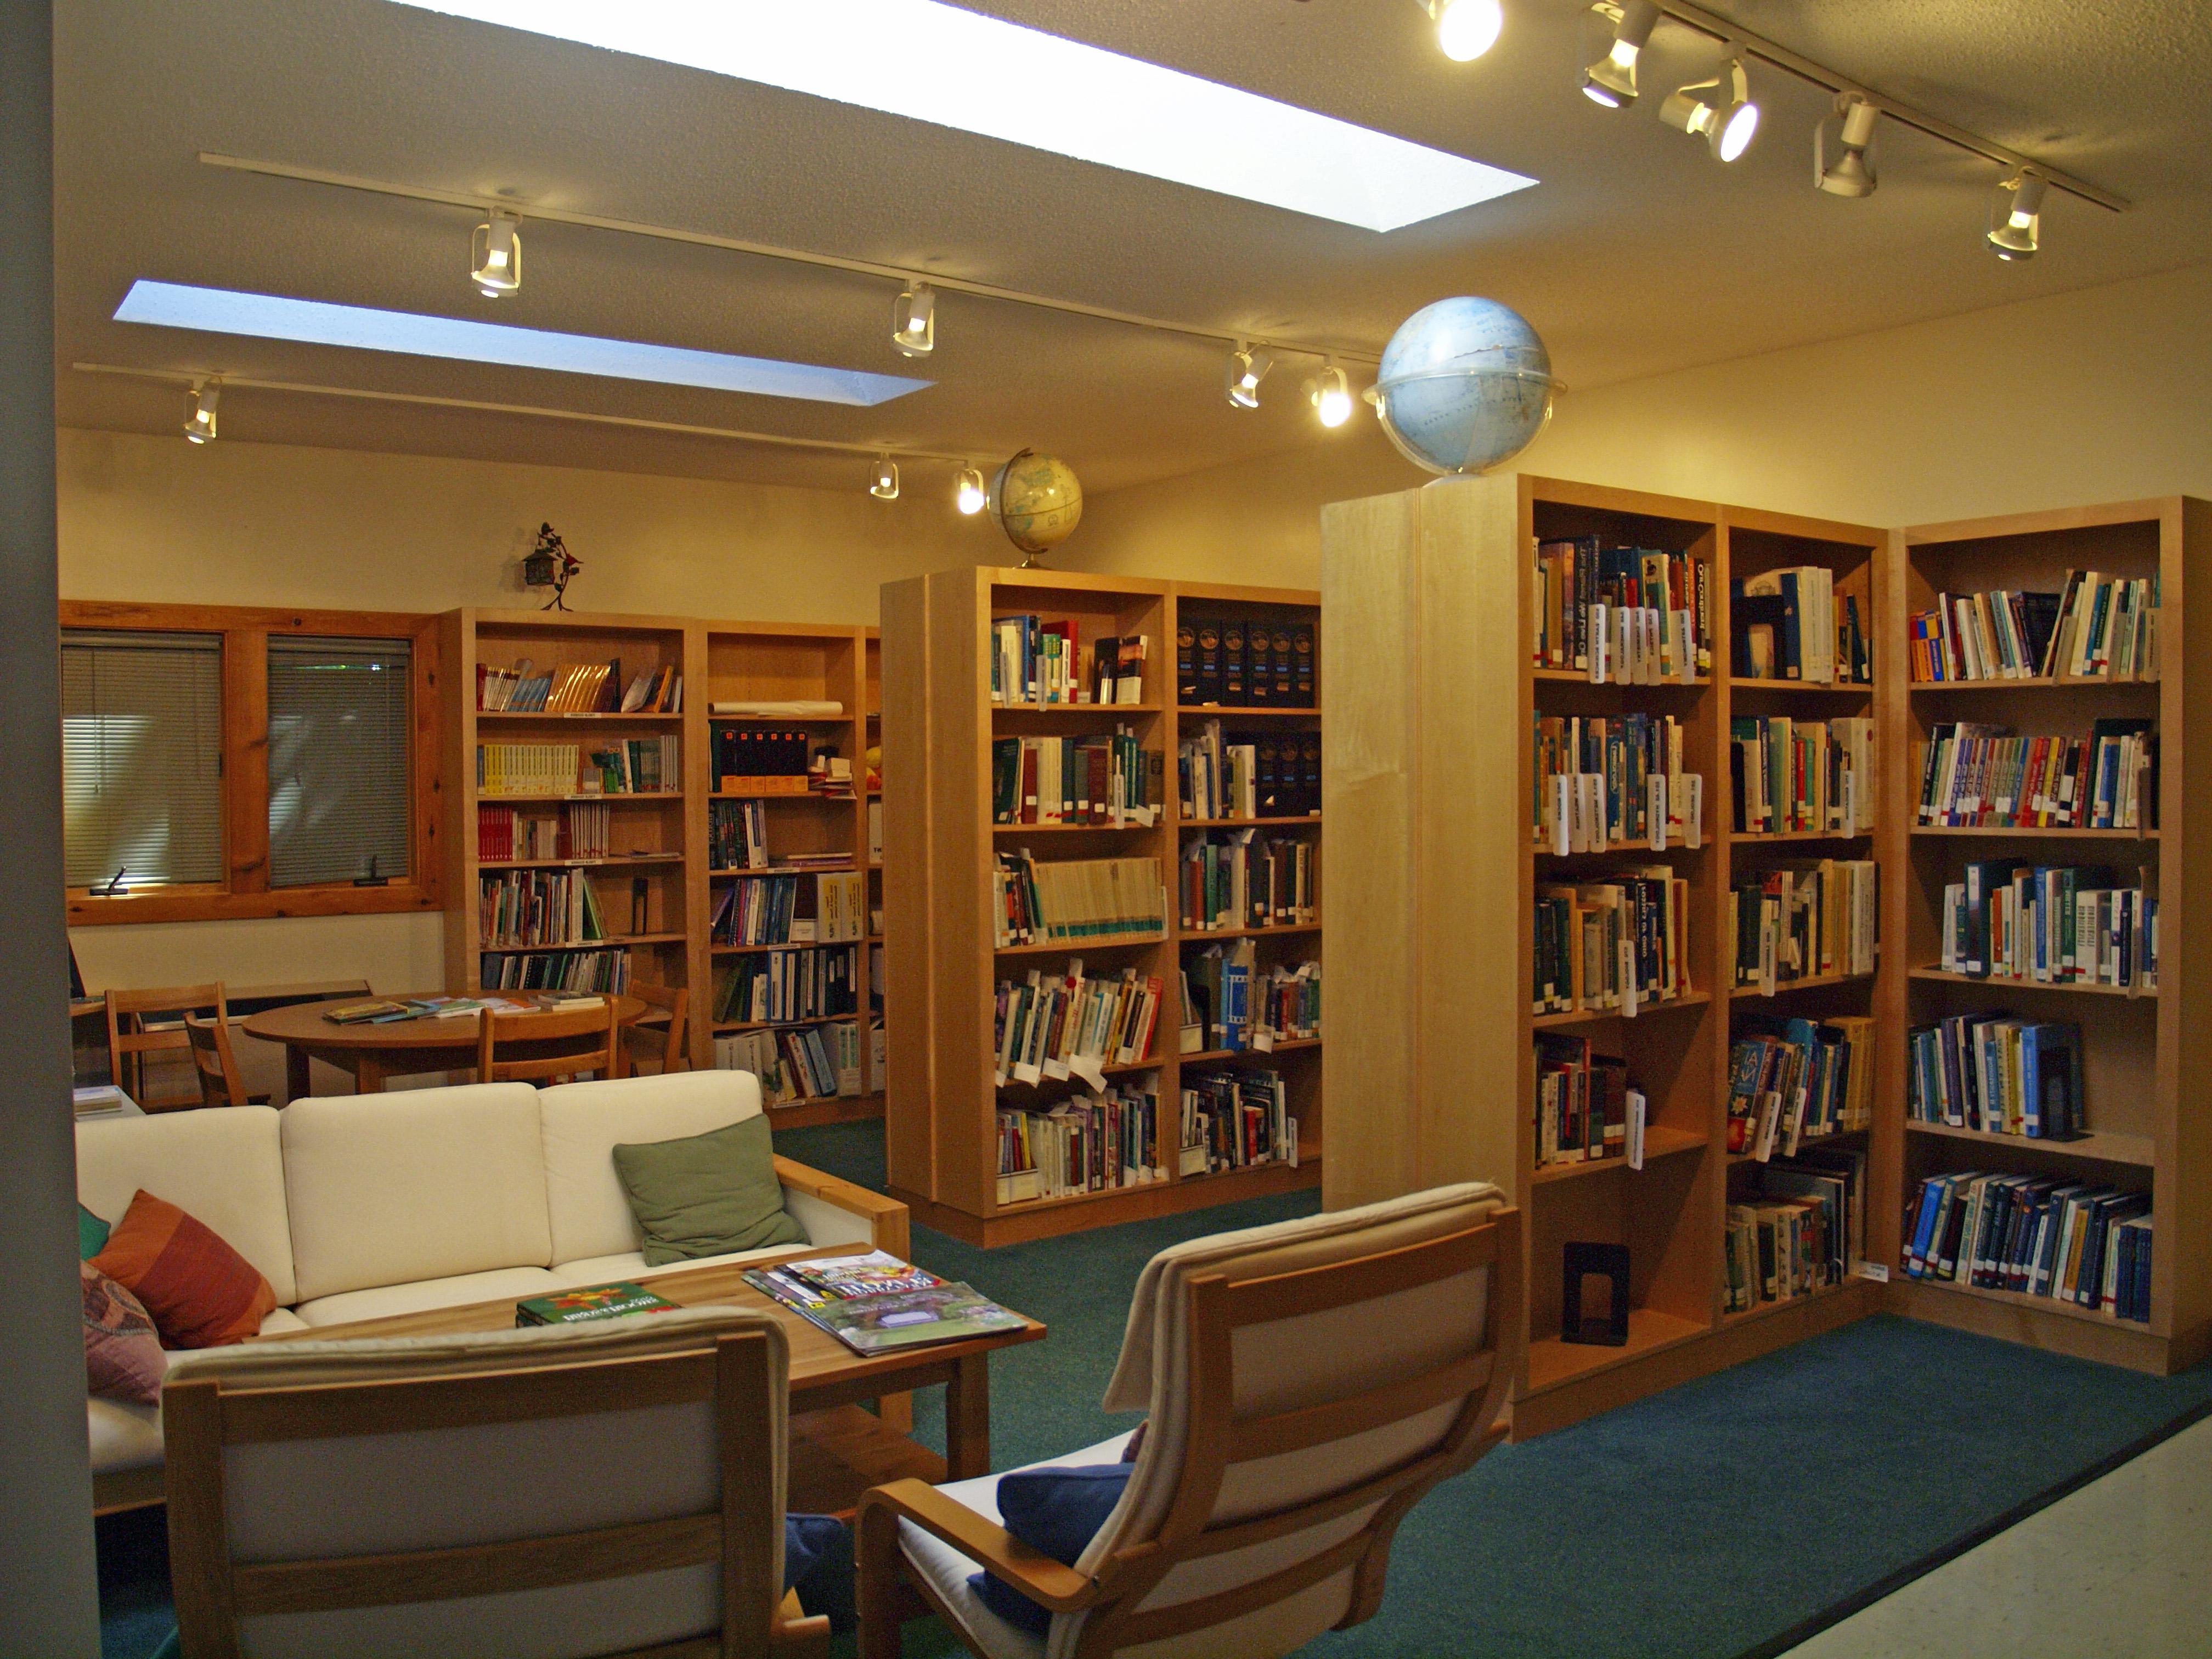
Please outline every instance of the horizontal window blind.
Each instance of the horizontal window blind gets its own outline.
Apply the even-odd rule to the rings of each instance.
[[[283,636],[270,640],[268,679],[270,884],[277,888],[348,882],[373,874],[402,879],[410,874],[410,692],[411,648],[409,641]]]
[[[67,629],[61,635],[66,883],[75,889],[106,884],[122,868],[126,888],[180,884],[218,884],[222,880],[222,636],[218,635]]]

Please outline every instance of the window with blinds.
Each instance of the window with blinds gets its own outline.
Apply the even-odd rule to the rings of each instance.
[[[106,886],[121,870],[125,889],[222,881],[222,635],[67,629],[62,633],[62,690],[66,884],[72,888]]]
[[[349,882],[371,875],[401,879],[410,875],[410,696],[411,648],[409,641],[272,635],[268,662],[270,880],[273,888]]]

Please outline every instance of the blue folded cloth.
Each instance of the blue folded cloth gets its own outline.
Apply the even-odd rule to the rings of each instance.
[[[1119,1503],[1134,1466],[1126,1462],[1101,1466],[1049,1467],[1013,1472],[1000,1478],[998,1502],[1005,1529],[1017,1540],[1072,1568]],[[978,1572],[967,1581],[985,1607],[1015,1627],[1039,1636],[1048,1633],[1052,1613],[989,1572]]]

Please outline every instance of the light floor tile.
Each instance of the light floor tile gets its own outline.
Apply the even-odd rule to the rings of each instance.
[[[1988,1655],[2015,1659],[2203,1659],[2212,1651],[2212,1420],[2206,1419],[1791,1650],[1789,1659],[1979,1659]]]

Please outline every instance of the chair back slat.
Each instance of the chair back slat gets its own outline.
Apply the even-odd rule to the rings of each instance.
[[[618,1000],[610,994],[597,1007],[566,1012],[501,1013],[488,1009],[480,1015],[477,1073],[478,1082],[520,1081],[542,1083],[556,1079],[569,1079],[588,1072],[607,1079],[623,1075],[617,1036]]]
[[[248,1103],[247,1091],[230,1044],[227,1024],[218,1018],[204,1018],[193,1013],[185,1016],[185,1030],[200,1083],[203,1103],[209,1106],[238,1106]]]
[[[210,1009],[217,1021],[228,1021],[227,999],[222,981],[198,985],[131,989],[108,989],[103,997],[108,1043],[111,1080],[149,1111],[177,1109],[203,1103],[200,1093],[149,1099],[143,1055],[189,1053],[191,1042],[182,1020],[202,1009]],[[165,1023],[149,1027],[149,1019],[162,1019]]]
[[[627,987],[625,994],[638,998],[648,1006],[666,1015],[665,1024],[651,1027],[641,1021],[632,1024],[623,1034],[629,1072],[635,1075],[639,1059],[658,1059],[662,1074],[689,1069],[688,1044],[688,988],[635,981]]]
[[[1486,1389],[1494,1368],[1494,1353],[1470,1354],[1437,1369],[1399,1380],[1383,1387],[1286,1413],[1235,1421],[1231,1426],[1228,1461],[1232,1463],[1304,1450],[1403,1420]]]

